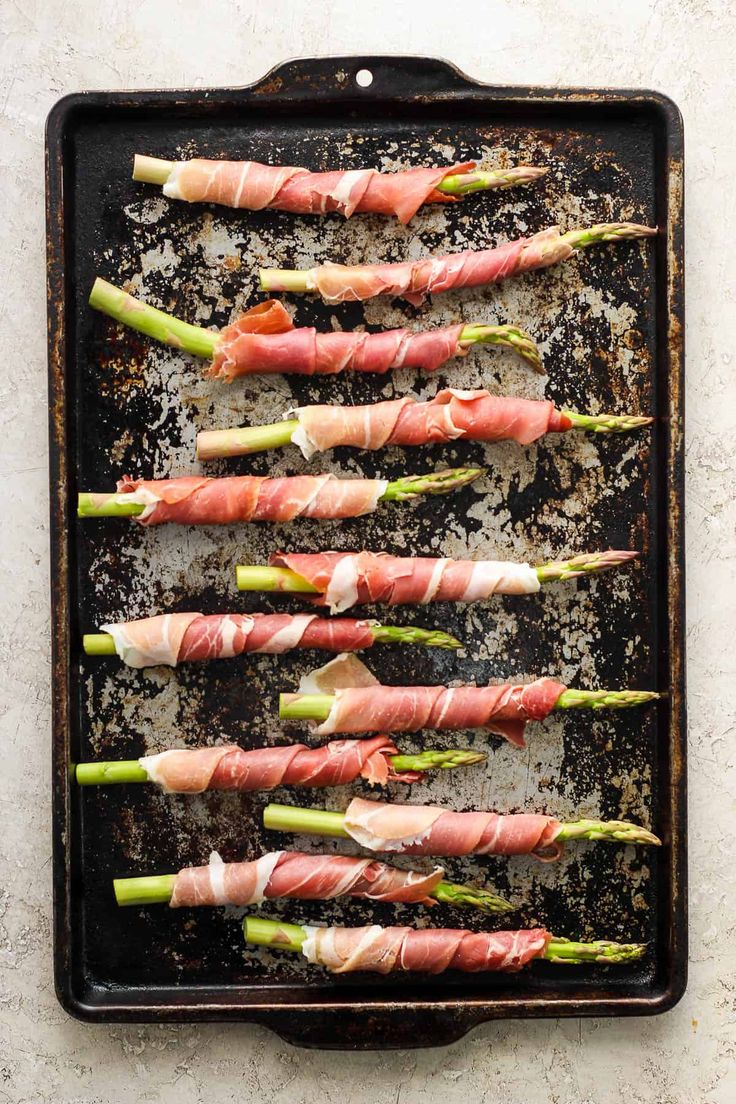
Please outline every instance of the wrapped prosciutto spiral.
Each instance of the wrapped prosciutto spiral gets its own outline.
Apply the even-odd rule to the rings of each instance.
[[[87,654],[117,654],[129,667],[140,668],[162,664],[173,666],[185,662],[230,658],[248,652],[280,654],[296,648],[326,650],[340,653],[357,651],[379,642],[409,643],[456,648],[461,646],[460,642],[443,632],[410,627],[384,626],[373,621],[352,619],[322,619],[313,614],[229,614],[173,613],[121,623],[102,625],[103,633],[84,635],[84,647]]]
[[[393,972],[416,971],[435,974],[451,969],[467,972],[490,971],[515,972],[537,959],[574,964],[594,963],[614,965],[637,961],[645,953],[646,945],[616,943],[606,940],[575,942],[554,936],[542,928],[516,931],[476,932],[460,929],[415,929],[407,927],[383,927],[373,925],[356,928],[301,925],[247,916],[242,924],[246,943],[282,951],[301,952],[309,962],[323,966],[333,973],[369,971],[385,974]]]
[[[406,224],[424,204],[457,202],[468,193],[529,183],[545,174],[546,169],[527,166],[478,172],[475,161],[457,163],[441,168],[417,167],[387,174],[370,168],[316,172],[299,167],[269,165],[249,160],[239,161],[196,159],[174,162],[136,155],[132,179],[162,185],[166,197],[192,202],[205,202],[258,211],[269,208],[297,214],[326,214],[338,212],[347,218],[358,212],[372,212],[394,216]]]

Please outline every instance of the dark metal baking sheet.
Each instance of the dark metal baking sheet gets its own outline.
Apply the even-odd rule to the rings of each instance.
[[[78,94],[60,101],[49,116],[47,143],[52,575],[55,949],[58,996],[70,1013],[89,1020],[251,1019],[302,1045],[348,1047],[446,1044],[484,1020],[508,1016],[643,1014],[669,1009],[684,991],[686,972],[685,747],[683,608],[683,291],[682,126],[677,108],[652,92],[499,88],[478,84],[441,60],[384,57],[303,60],[286,64],[247,89]],[[375,648],[366,658],[382,680],[428,682],[553,673],[572,684],[667,688],[670,697],[656,709],[595,717],[582,714],[532,727],[527,752],[490,742],[489,766],[394,793],[399,800],[628,817],[650,823],[666,840],[660,852],[581,844],[551,868],[526,859],[448,862],[453,875],[487,880],[524,902],[511,924],[545,924],[560,935],[648,940],[643,964],[620,970],[535,967],[517,976],[331,977],[283,956],[244,952],[235,910],[116,909],[111,876],[172,870],[219,850],[225,858],[251,857],[289,842],[259,828],[265,795],[166,797],[143,785],[77,792],[69,783],[69,760],[130,757],[167,747],[232,738],[249,747],[303,735],[278,726],[275,697],[320,657],[297,653],[143,672],[79,654],[81,633],[105,621],[173,609],[270,608],[271,602],[235,592],[232,567],[277,549],[352,546],[532,559],[614,546],[642,548],[642,562],[631,571],[474,607],[399,608],[392,620],[443,625],[469,641],[465,655]],[[344,523],[144,531],[124,521],[79,524],[73,508],[78,489],[108,489],[124,471],[152,475],[192,471],[194,432],[205,425],[271,420],[296,401],[365,401],[411,390],[428,397],[444,382],[553,399],[579,409],[652,412],[654,432],[608,440],[572,435],[527,448],[470,444],[363,455],[342,450],[306,465],[294,451],[242,460],[241,472],[331,470],[372,475],[479,460],[490,468],[481,488]],[[117,328],[85,305],[98,273],[189,319],[220,326],[256,297],[256,265],[402,257],[499,241],[558,222],[570,226],[621,217],[660,225],[656,242],[591,250],[576,261],[490,289],[439,297],[419,310],[383,301],[339,307],[295,299],[297,322],[323,328],[472,321],[517,321],[541,341],[550,377],[542,381],[505,353],[478,352],[433,378],[250,379],[229,388],[203,381],[200,365]],[[490,164],[526,161],[551,166],[541,185],[422,211],[407,229],[380,217],[313,219],[176,204],[129,178],[135,151],[164,156],[245,157],[314,167],[420,164],[480,156]],[[480,924],[465,913],[286,902],[266,913],[360,924],[365,917],[432,924]],[[344,807],[348,789],[283,799]],[[367,90],[354,82],[360,68],[375,77]]]

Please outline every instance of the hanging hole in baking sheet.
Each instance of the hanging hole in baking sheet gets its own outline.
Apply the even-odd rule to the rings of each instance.
[[[368,88],[373,82],[373,75],[371,71],[366,69],[361,69],[356,73],[355,80],[358,85],[362,88]]]

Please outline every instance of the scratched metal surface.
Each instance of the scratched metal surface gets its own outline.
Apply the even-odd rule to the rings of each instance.
[[[549,375],[536,377],[509,353],[481,349],[432,376],[400,372],[386,378],[253,378],[228,386],[203,379],[202,363],[123,330],[85,305],[96,274],[192,322],[219,328],[262,297],[256,287],[258,266],[304,267],[330,259],[351,263],[481,247],[560,223],[565,228],[622,218],[655,224],[658,129],[648,120],[596,111],[538,114],[510,101],[504,113],[475,102],[393,104],[390,111],[369,97],[357,110],[295,103],[291,112],[181,109],[165,117],[134,109],[82,115],[70,133],[67,155],[74,170],[66,229],[73,247],[69,442],[75,489],[109,489],[123,473],[157,476],[204,471],[192,458],[198,429],[277,420],[290,406],[318,401],[362,403],[410,392],[428,399],[444,384],[554,400],[573,409],[663,414],[667,398],[654,386],[659,288],[652,245],[633,243],[592,249],[564,265],[492,288],[444,295],[417,309],[383,300],[332,308],[308,297],[286,297],[298,324],[329,328],[429,327],[454,321],[518,323],[535,335]],[[529,447],[467,443],[373,454],[342,450],[305,462],[296,448],[207,467],[206,471],[283,474],[328,470],[345,475],[386,476],[470,463],[488,467],[483,480],[453,496],[384,507],[364,520],[192,529],[165,527],[146,531],[124,520],[72,523],[71,639],[103,623],[172,610],[300,610],[300,601],[237,594],[234,564],[265,562],[271,551],[367,548],[419,554],[541,560],[609,547],[641,549],[639,565],[587,581],[551,585],[538,595],[469,606],[362,610],[387,622],[444,627],[467,643],[460,656],[437,650],[374,648],[363,657],[383,682],[445,683],[552,675],[575,687],[667,688],[665,556],[660,493],[661,429],[609,439],[573,433]],[[573,844],[557,865],[526,859],[447,860],[448,877],[493,885],[521,906],[502,923],[457,911],[347,903],[267,902],[263,915],[336,923],[394,922],[468,927],[544,925],[561,936],[649,941],[651,951],[642,965],[616,971],[534,968],[517,977],[333,978],[289,956],[243,950],[237,910],[116,909],[111,890],[112,876],[172,871],[219,851],[225,860],[252,858],[279,846],[351,851],[351,844],[288,838],[262,831],[259,812],[269,799],[342,809],[362,785],[332,790],[168,798],[149,786],[109,787],[73,795],[72,884],[74,970],[78,985],[104,1006],[106,994],[176,992],[194,1005],[216,990],[283,1002],[503,1000],[556,997],[581,1009],[600,996],[646,996],[662,968],[662,853],[600,844]],[[610,714],[579,713],[530,726],[524,751],[474,733],[423,733],[401,739],[402,750],[453,744],[488,748],[489,764],[389,790],[389,798],[476,808],[632,819],[658,830],[667,707]],[[73,683],[76,705],[71,757],[114,759],[232,739],[246,748],[307,737],[304,729],[279,724],[276,697],[327,656],[299,652],[137,672],[112,659],[85,659],[75,645]],[[475,158],[485,167],[526,162],[550,167],[541,184],[421,211],[408,228],[377,216],[299,218],[276,212],[252,213],[175,203],[129,178],[135,151],[168,157],[242,157],[314,167],[401,166]]]

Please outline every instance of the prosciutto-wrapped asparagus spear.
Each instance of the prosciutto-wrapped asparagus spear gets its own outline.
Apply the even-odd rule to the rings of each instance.
[[[484,190],[504,189],[534,181],[548,172],[545,168],[524,165],[487,171],[478,170],[475,162],[456,163],[442,168],[416,168],[390,173],[369,169],[311,172],[303,167],[273,166],[256,162],[196,159],[175,162],[136,154],[134,161],[133,180],[162,185],[165,196],[190,202],[206,202],[255,211],[271,208],[297,214],[326,214],[337,211],[347,218],[356,212],[372,212],[395,216],[405,225],[424,204],[459,202],[465,195]]]
[[[301,744],[284,745],[245,750],[235,745],[190,749],[173,749],[127,761],[79,763],[75,768],[75,781],[81,785],[136,783],[156,783],[165,793],[200,793],[211,790],[261,791],[287,785],[301,787],[331,787],[347,784],[363,777],[370,785],[384,785],[390,782],[412,783],[423,781],[428,771],[453,769],[486,761],[485,753],[464,749],[426,750],[420,753],[401,755],[390,737],[379,735],[359,740],[339,740],[314,748]]]
[[[307,900],[327,900],[347,896],[382,902],[433,905],[439,902],[494,913],[512,911],[514,906],[491,891],[470,885],[456,884],[445,880],[443,867],[436,867],[429,873],[399,869],[371,859],[334,855],[309,854],[292,851],[275,851],[248,862],[224,863],[217,852],[212,852],[208,866],[184,868],[176,874],[118,879],[113,882],[117,904],[123,906],[168,903],[172,908],[183,907],[261,904],[265,899],[292,898]]]
[[[653,418],[627,415],[583,415],[556,409],[551,401],[495,396],[484,390],[466,391],[444,388],[431,401],[421,402],[407,396],[362,406],[329,405],[325,404],[303,407],[293,411],[296,416],[274,424],[200,432],[197,436],[197,458],[202,460],[246,454],[296,443],[308,460],[317,452],[340,446],[374,450],[393,445],[412,446],[450,442],[459,439],[493,442],[512,439],[521,445],[529,445],[548,433],[564,433],[574,428],[601,433],[623,432],[650,424]]]
[[[428,295],[455,289],[488,285],[532,270],[545,268],[571,257],[574,252],[596,243],[648,237],[656,234],[656,229],[628,222],[617,222],[561,233],[557,225],[528,237],[524,237],[492,249],[463,251],[459,253],[407,262],[348,266],[330,263],[306,270],[260,269],[260,290],[271,292],[282,291],[316,293],[329,304],[368,299],[379,295],[400,296],[414,305],[420,305]]]
[[[555,936],[541,928],[515,931],[479,932],[454,929],[415,929],[408,927],[382,927],[375,925],[360,927],[323,927],[293,924],[249,916],[242,921],[245,943],[284,951],[299,952],[312,964],[321,965],[332,973],[367,971],[383,974],[394,972],[415,971],[436,974],[451,969],[467,972],[491,971],[516,972],[535,960],[569,964],[625,964],[640,959],[646,951],[646,944],[624,944],[607,941],[575,942]]]
[[[306,375],[325,374],[332,375],[345,371],[386,374],[390,369],[413,368],[435,371],[452,358],[466,355],[474,345],[499,345],[511,348],[537,372],[542,372],[540,353],[529,335],[514,325],[457,324],[414,334],[405,328],[376,332],[318,332],[312,327],[295,328],[290,316],[279,301],[271,299],[250,309],[219,333],[189,324],[147,305],[124,291],[98,278],[93,286],[89,301],[90,305],[120,322],[165,344],[210,360],[207,376],[229,382],[241,375],[284,373]]]
[[[263,824],[267,829],[293,833],[352,839],[369,851],[435,856],[493,855],[504,856],[531,854],[544,861],[554,861],[561,855],[563,842],[584,839],[631,844],[661,845],[661,841],[647,829],[625,821],[603,821],[587,819],[564,823],[551,816],[524,813],[507,815],[482,811],[460,812],[436,806],[393,804],[354,797],[344,813],[271,803],[263,811]]]
[[[524,746],[525,725],[532,720],[543,720],[554,710],[589,709],[622,709],[641,705],[659,698],[659,693],[647,691],[574,690],[546,676],[524,685],[505,684],[488,686],[389,686],[380,684],[362,662],[353,655],[342,655],[312,673],[301,682],[302,692],[280,694],[279,715],[283,720],[307,720],[313,723],[315,734],[321,736],[341,733],[418,731],[422,729],[459,729],[480,728],[502,737],[519,747]]]
[[[295,649],[316,649],[341,653],[358,651],[378,643],[408,643],[447,648],[461,648],[461,642],[444,632],[413,627],[386,626],[370,620],[344,619],[323,619],[311,614],[241,614],[235,613],[206,615],[197,612],[160,615],[128,622],[103,625],[101,634],[84,634],[83,645],[86,653],[92,655],[117,655],[129,666],[136,668],[165,664],[173,666],[183,662],[230,658],[247,652],[279,654]]]
[[[567,560],[550,562],[534,567],[526,563],[480,560],[455,560],[447,558],[393,556],[383,552],[272,553],[268,565],[239,565],[235,568],[238,590],[297,593],[317,606],[327,606],[332,614],[342,612],[357,604],[373,603],[400,604],[423,604],[439,601],[472,602],[486,599],[496,594],[527,594],[539,591],[542,585],[553,580],[564,580],[603,572],[629,562],[637,557],[637,552],[611,551],[580,555]]]
[[[443,494],[457,489],[477,479],[485,470],[480,468],[456,468],[423,475],[414,475],[391,481],[379,479],[340,479],[330,474],[271,478],[256,476],[213,477],[187,476],[156,480],[136,480],[124,476],[113,493],[81,493],[78,498],[78,517],[132,517],[142,525],[155,525],[167,522],[210,525],[257,521],[285,522],[300,517],[317,519],[358,517],[374,511],[380,502],[405,501],[424,494]]]

